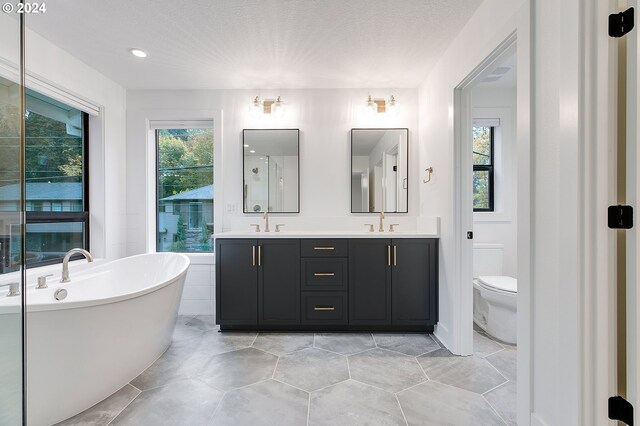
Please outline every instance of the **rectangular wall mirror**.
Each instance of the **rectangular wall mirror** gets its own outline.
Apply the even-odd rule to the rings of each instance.
[[[408,128],[394,128],[392,129],[351,129],[351,213],[370,213],[385,212],[408,213]]]
[[[278,213],[299,213],[299,129],[243,129],[243,213],[259,213],[263,212]]]

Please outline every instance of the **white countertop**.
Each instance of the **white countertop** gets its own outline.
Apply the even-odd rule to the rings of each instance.
[[[410,232],[395,231],[395,232],[377,232],[330,231],[299,231],[263,232],[246,231],[242,232],[236,231],[228,231],[211,235],[214,238],[244,238],[248,239],[281,238],[375,238],[439,238],[439,235],[430,233]]]

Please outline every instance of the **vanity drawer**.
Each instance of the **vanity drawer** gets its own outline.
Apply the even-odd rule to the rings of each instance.
[[[348,291],[347,281],[348,283],[348,262],[346,258],[308,258],[302,259],[301,270],[301,289],[304,291]]]
[[[344,239],[303,239],[301,242],[301,257],[348,257],[348,240]]]
[[[301,307],[302,310],[301,315],[302,323],[331,324],[348,324],[348,317],[347,310],[348,304],[346,292],[301,292],[301,299],[302,300]]]

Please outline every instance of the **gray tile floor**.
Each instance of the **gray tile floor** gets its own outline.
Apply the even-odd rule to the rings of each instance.
[[[171,347],[151,366],[119,391],[93,407],[59,425],[133,425],[137,426],[180,425],[196,426],[201,425],[341,425],[515,425],[516,389],[515,383],[516,361],[515,348],[495,341],[479,330],[474,331],[475,355],[458,358],[442,347],[432,336],[424,334],[254,333],[219,333],[212,317],[179,317]]]

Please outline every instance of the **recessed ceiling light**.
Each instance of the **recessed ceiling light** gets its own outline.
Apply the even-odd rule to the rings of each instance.
[[[255,150],[250,150],[250,153],[255,153]]]
[[[136,48],[131,48],[133,49],[130,49],[131,54],[132,54],[137,57],[142,58],[144,58],[148,56],[148,54],[144,51],[140,49]]]
[[[244,144],[244,147],[247,148],[250,146],[248,144]]]

